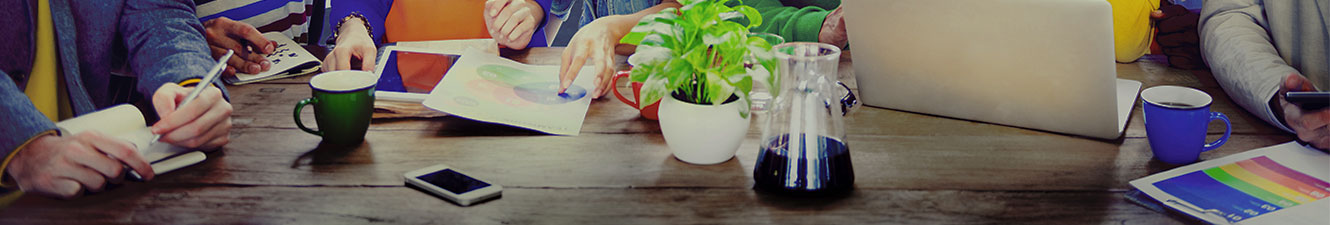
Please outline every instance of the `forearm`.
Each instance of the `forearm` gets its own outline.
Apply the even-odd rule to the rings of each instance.
[[[369,23],[370,27],[373,27],[372,33],[373,41],[377,44],[382,44],[384,40],[385,30],[384,32],[385,22],[392,5],[392,0],[353,0],[349,1],[338,1],[334,3],[329,11],[329,20],[332,26],[336,29],[337,24],[353,12],[359,13],[364,16]],[[345,29],[350,25],[344,23],[340,28]],[[360,23],[360,31],[364,32],[364,25]],[[342,31],[338,30],[333,32],[338,32],[340,37]],[[347,21],[354,20],[359,20],[354,18]]]
[[[598,21],[603,20],[607,23],[611,37],[617,38],[614,40],[616,41],[624,36],[631,31],[632,27],[636,25],[640,20],[648,15],[654,14],[669,8],[678,8],[682,6],[677,1],[671,0],[663,0],[660,4],[637,12],[632,14],[606,16],[596,20]]]
[[[128,48],[127,56],[132,70],[138,77],[137,90],[146,96],[152,96],[163,84],[200,78],[204,76],[215,63],[210,54],[206,40],[202,35],[203,29],[196,17],[191,2],[180,0],[131,0],[126,4],[119,27],[124,31],[123,42]],[[219,79],[215,79],[212,85],[222,88],[225,95],[224,85]]]
[[[1251,0],[1216,0],[1206,2],[1200,23],[1202,52],[1213,73],[1215,78],[1233,100],[1244,108],[1268,122],[1287,131],[1292,131],[1287,127],[1278,120],[1283,115],[1276,115],[1269,103],[1274,96],[1284,76],[1298,72],[1280,58],[1266,31],[1260,24],[1264,23],[1263,9]]]

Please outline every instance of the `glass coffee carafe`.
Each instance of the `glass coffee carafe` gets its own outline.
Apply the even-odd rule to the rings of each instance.
[[[778,72],[780,77],[779,92],[767,111],[767,120],[763,128],[759,157],[754,171],[755,189],[765,191],[793,195],[831,195],[849,192],[853,188],[854,176],[848,146],[845,142],[844,123],[842,117],[855,100],[848,87],[836,80],[840,49],[831,45],[819,43],[785,43],[772,48],[780,64]]]

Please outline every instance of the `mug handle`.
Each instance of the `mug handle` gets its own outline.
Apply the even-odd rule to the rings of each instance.
[[[621,78],[630,76],[628,75],[630,74],[623,71],[619,71],[612,79],[612,88],[611,86],[612,91],[615,95],[620,101],[633,107],[634,108],[639,108],[639,104],[635,101],[630,101],[620,93],[618,88],[614,88],[613,85],[618,83],[617,81]]]
[[[1231,124],[1228,117],[1222,113],[1216,112],[1210,112],[1210,121],[1214,121],[1212,120],[1218,119],[1223,121],[1225,125],[1225,132],[1221,138],[1211,143],[1209,143],[1203,146],[1202,152],[1212,150],[1219,147],[1223,145],[1230,136],[1231,132]]]
[[[294,119],[298,127],[302,130],[308,133],[320,136],[323,136],[323,132],[309,128],[304,125],[301,120],[301,112],[303,108],[307,105],[314,105],[318,104],[318,99],[314,98],[308,98],[298,102],[294,109]]]

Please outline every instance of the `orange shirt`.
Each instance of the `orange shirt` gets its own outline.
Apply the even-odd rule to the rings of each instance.
[[[394,0],[385,21],[385,42],[418,41],[456,39],[490,38],[483,15],[485,0]]]

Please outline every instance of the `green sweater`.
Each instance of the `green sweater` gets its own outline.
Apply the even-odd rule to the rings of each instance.
[[[743,0],[743,4],[750,6],[758,10],[764,19],[764,23],[760,26],[752,28],[752,32],[772,33],[781,36],[788,42],[818,42],[819,34],[825,19],[830,12],[840,6],[840,0]]]

